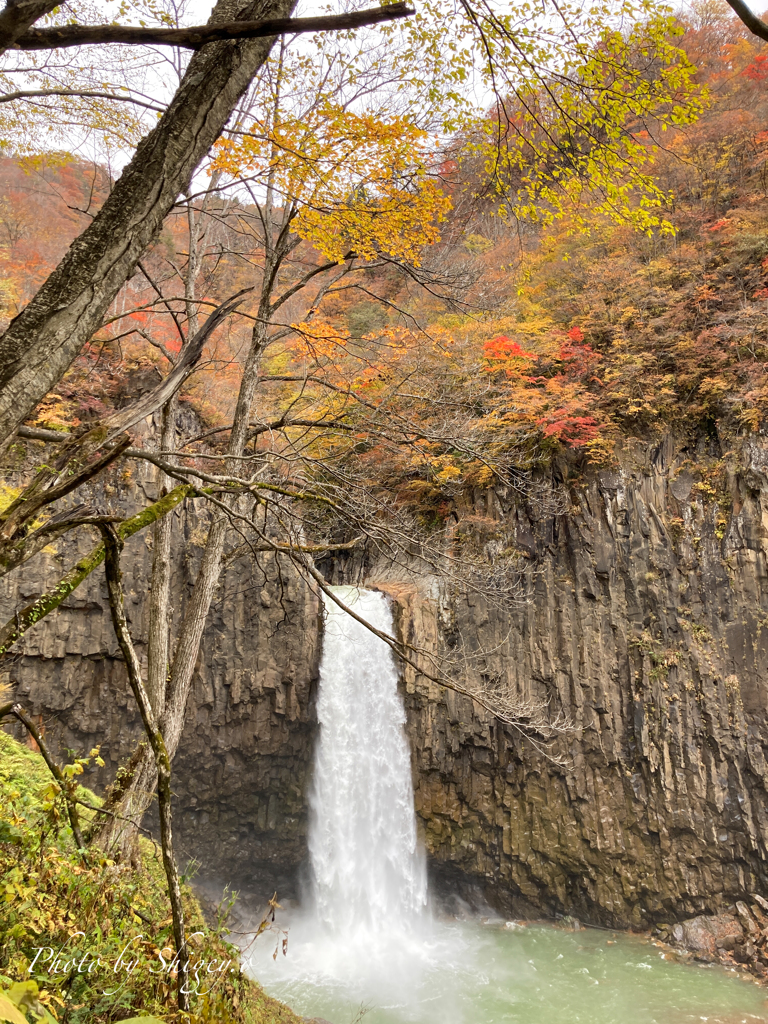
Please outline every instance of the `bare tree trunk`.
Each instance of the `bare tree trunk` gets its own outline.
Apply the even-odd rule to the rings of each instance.
[[[4,52],[40,18],[49,13],[58,5],[58,0],[7,0],[6,6],[0,13],[0,55]]]
[[[161,730],[142,681],[140,665],[125,618],[119,554],[122,543],[112,525],[103,525],[101,529],[106,553],[105,568],[110,605],[115,633],[125,660],[130,685],[139,708],[154,764],[157,780],[162,855],[172,913],[177,969],[177,996],[179,1009],[186,1012],[189,1008],[185,946],[186,948],[184,913],[178,872],[174,855],[172,833],[171,762]]]
[[[197,166],[219,136],[238,101],[267,57],[275,37],[237,42],[227,41],[208,44],[194,55],[170,105],[153,130],[143,140],[97,216],[72,245],[63,259],[23,312],[13,320],[0,341],[0,443],[6,440],[68,368],[77,353],[98,327],[109,304],[133,272],[143,251],[154,239],[181,192],[185,191]],[[290,15],[295,0],[260,0],[246,5],[233,0],[219,0],[208,23],[213,24],[230,19],[265,19]]]
[[[157,521],[153,528],[153,557],[149,611],[147,692],[154,712],[157,717],[161,716],[165,706],[165,695],[169,664],[171,613],[170,591],[172,570],[171,559],[171,544],[173,529],[173,515],[168,515]],[[163,408],[163,418],[159,450],[167,452],[175,450],[177,401],[175,394]],[[168,492],[169,478],[160,470],[161,496]]]
[[[211,524],[202,561],[178,638],[161,717],[161,728],[169,757],[173,759],[182,733],[187,702],[205,624],[221,571],[222,556],[229,520],[224,512],[217,511]],[[142,817],[151,803],[157,777],[152,751],[145,747],[133,755],[107,796],[105,809],[120,817],[104,816],[94,833],[93,842],[112,856],[123,857],[130,855]],[[246,444],[250,414],[258,381],[260,359],[266,340],[266,326],[261,316],[253,330],[251,345],[242,380],[227,454],[233,458],[227,465],[228,472],[238,472],[236,457],[242,455]]]
[[[171,547],[173,520],[170,516],[156,522],[153,531],[153,558],[149,621],[148,650],[148,693],[156,715],[161,716],[164,710],[169,667],[170,644],[172,623],[171,582]],[[188,232],[188,262],[184,279],[185,299],[187,319],[186,330],[187,339],[195,335],[199,327],[196,299],[196,284],[201,265],[199,249],[205,237],[201,214],[189,203],[187,210]],[[177,395],[164,406],[159,448],[167,454],[176,450]],[[210,193],[203,201],[203,213],[220,177],[217,173],[212,176]],[[161,472],[160,480],[163,493],[172,486],[170,478]]]

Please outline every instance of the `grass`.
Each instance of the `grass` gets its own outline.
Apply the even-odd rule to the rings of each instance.
[[[238,949],[229,942],[224,912],[215,928],[207,925],[192,891],[185,884],[184,901],[188,935],[200,933],[189,941],[193,963],[201,964],[198,987],[192,979],[191,1014],[180,1014],[175,1007],[175,976],[170,966],[172,938],[171,919],[159,849],[151,841],[141,838],[135,866],[118,865],[93,850],[84,866],[75,848],[62,795],[40,755],[0,731],[0,1005],[14,984],[34,982],[26,1010],[28,1022],[54,1019],[61,1024],[109,1024],[148,1014],[168,1024],[299,1024],[300,1019],[287,1007],[268,996],[240,971]],[[81,788],[82,799],[98,805],[98,797]],[[85,821],[91,812],[81,809]]]

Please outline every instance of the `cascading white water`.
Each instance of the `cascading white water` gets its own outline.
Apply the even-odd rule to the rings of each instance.
[[[320,726],[310,800],[311,812],[309,848],[313,880],[312,905],[282,917],[289,931],[288,955],[266,964],[262,978],[282,979],[286,999],[291,1002],[295,993],[299,1005],[310,992],[308,1009],[331,992],[356,1004],[389,1005],[394,1000],[418,1001],[419,982],[431,963],[425,858],[417,839],[409,750],[404,731],[405,715],[392,651],[388,645],[327,597],[317,711]],[[387,600],[382,594],[353,587],[333,588],[338,597],[360,617],[381,632],[392,636],[393,620]]]
[[[395,928],[400,932],[423,913],[427,892],[424,857],[418,846],[409,750],[404,732],[405,712],[397,687],[398,676],[390,646],[325,597],[325,629],[317,710],[320,729],[310,803],[312,812],[309,841],[317,919],[329,930],[346,935],[365,933],[378,936]],[[362,618],[382,632],[392,635],[394,620],[387,600],[383,594],[351,587],[335,588],[336,594]]]

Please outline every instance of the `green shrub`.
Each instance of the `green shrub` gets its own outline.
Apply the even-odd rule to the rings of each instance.
[[[200,988],[191,994],[191,1015],[179,1013],[175,1006],[175,977],[162,967],[172,961],[172,923],[159,847],[142,837],[136,865],[120,866],[92,850],[85,865],[76,851],[61,793],[40,756],[0,730],[0,1019],[15,1020],[7,1006],[13,1006],[28,1022],[57,1020],[62,1024],[105,1024],[150,1016],[174,1024],[298,1024],[299,1019],[288,1008],[266,995],[240,971],[238,948],[228,942],[225,924],[210,928],[187,884],[183,892],[191,959],[218,969],[203,973]],[[99,804],[97,796],[82,788],[78,795],[88,803]],[[81,807],[86,822],[92,812]]]

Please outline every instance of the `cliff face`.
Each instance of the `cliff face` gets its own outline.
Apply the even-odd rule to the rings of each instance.
[[[289,567],[261,555],[258,562],[242,557],[227,565],[207,623],[187,711],[185,730],[174,763],[173,793],[177,796],[174,832],[181,855],[198,858],[204,872],[244,884],[259,876],[265,888],[292,880],[306,849],[306,791],[312,751],[311,692],[319,655],[318,603]],[[67,748],[80,752],[100,743],[107,768],[90,776],[89,784],[102,789],[141,736],[141,725],[113,632],[103,574],[99,568],[52,615],[25,636],[2,666],[4,677],[15,685],[15,693],[44,725],[51,745],[65,758]],[[54,585],[66,569],[99,541],[91,529],[72,533],[53,549],[2,581],[0,609],[4,621],[18,607]],[[152,561],[152,532],[146,531],[128,540],[122,560],[128,621],[146,669],[147,610]],[[173,624],[177,629],[199,562],[208,525],[201,502],[174,517]],[[154,470],[143,465],[126,476],[112,471],[89,497],[94,505],[126,514],[158,496]]]
[[[416,800],[428,848],[437,863],[484,880],[489,896],[512,907],[522,899],[550,911],[573,912],[603,923],[637,926],[717,909],[751,891],[765,892],[768,824],[766,701],[768,697],[766,530],[768,523],[768,454],[758,445],[746,448],[740,470],[729,473],[722,493],[708,481],[706,459],[698,463],[668,443],[650,453],[640,453],[619,472],[601,473],[569,492],[570,514],[535,518],[489,494],[484,512],[513,531],[535,567],[524,603],[500,611],[478,597],[448,606],[401,594],[403,608],[416,599],[420,615],[402,614],[414,642],[430,648],[440,633],[455,632],[489,652],[468,670],[478,679],[503,679],[522,695],[548,700],[553,713],[561,708],[574,725],[551,749],[569,759],[569,770],[560,769],[516,730],[498,726],[486,713],[471,713],[467,700],[448,692],[443,700],[430,700],[430,685],[406,672],[409,725],[416,769]]]
[[[527,507],[493,491],[478,495],[476,513],[488,531],[515,541],[532,568],[521,600],[499,606],[481,598],[453,599],[372,570],[368,582],[394,594],[401,630],[412,642],[437,650],[459,638],[479,654],[466,663],[469,680],[496,680],[565,713],[573,726],[552,747],[569,765],[558,766],[531,740],[407,668],[404,679],[418,813],[436,872],[479,883],[491,900],[511,910],[532,905],[545,912],[570,912],[604,923],[642,925],[717,909],[751,891],[765,892],[768,813],[765,710],[768,687],[766,552],[768,533],[768,451],[749,446],[722,490],[707,458],[666,445],[625,457],[621,471],[593,474],[576,486],[560,487],[561,508],[546,500]],[[200,858],[204,872],[262,888],[279,881],[283,893],[306,853],[306,794],[312,754],[313,695],[320,636],[317,602],[289,571],[241,559],[229,565],[208,624],[175,771],[181,849]],[[31,633],[3,669],[59,746],[80,749],[100,742],[111,770],[131,747],[139,728],[112,633],[101,576],[97,573],[53,616]],[[51,584],[91,540],[82,535],[5,582],[3,612]],[[138,534],[126,547],[125,566],[132,625],[139,640],[146,635],[145,606],[151,559],[150,537]],[[205,525],[197,511],[178,516],[174,591],[182,604],[194,573]],[[151,498],[154,478],[108,479],[111,506],[135,504],[138,489]]]

